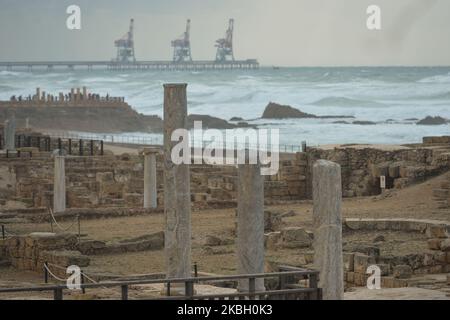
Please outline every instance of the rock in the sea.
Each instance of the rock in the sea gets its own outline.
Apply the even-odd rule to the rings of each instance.
[[[341,120],[332,122],[334,124],[349,124],[349,122]]]
[[[236,127],[236,125],[230,123],[225,120],[207,115],[203,115],[191,114],[188,117],[188,129],[192,129],[194,125],[194,121],[201,121],[203,129],[209,128],[220,129],[231,129]]]
[[[240,117],[233,117],[228,121],[233,121],[237,122],[238,121],[244,121],[244,119]]]
[[[421,120],[416,123],[418,125],[440,125],[445,124],[449,121],[448,120],[439,116],[434,117],[428,116],[427,117]]]
[[[353,121],[352,124],[359,125],[375,125],[376,123],[372,121]]]
[[[318,118],[315,115],[306,113],[287,105],[281,105],[276,103],[270,102],[266,107],[262,116],[263,119],[274,119],[297,118]]]

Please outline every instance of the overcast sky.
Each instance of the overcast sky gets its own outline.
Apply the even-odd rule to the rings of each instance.
[[[137,60],[169,60],[173,56],[170,42],[184,31],[186,19],[192,19],[191,38],[193,59],[208,60],[215,58],[214,41],[224,35],[230,17],[235,18],[235,55],[237,59],[257,58],[263,65],[302,66],[358,65],[450,65],[450,0],[126,0],[0,0],[0,60],[108,60],[115,56],[113,42],[127,32],[130,17],[135,19],[135,45]],[[71,31],[66,28],[66,7],[72,4],[80,5],[82,12],[82,31]],[[382,8],[382,31],[369,31],[366,27],[366,8],[373,3]]]

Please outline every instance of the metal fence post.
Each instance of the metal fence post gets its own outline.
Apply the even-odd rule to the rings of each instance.
[[[251,299],[255,297],[254,292],[255,294],[256,283],[256,279],[254,277],[250,277],[252,278],[249,278],[249,298]]]
[[[187,280],[185,283],[185,293],[186,297],[192,297],[194,294],[194,284],[192,280]]]
[[[44,283],[48,283],[48,270],[47,272],[48,263],[46,262],[44,262]]]
[[[121,296],[122,300],[128,300],[128,285],[122,285],[121,288]]]
[[[63,300],[63,289],[61,287],[57,287],[59,288],[54,289],[54,300]]]

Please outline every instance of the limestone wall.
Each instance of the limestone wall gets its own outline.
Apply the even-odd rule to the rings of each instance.
[[[272,203],[293,200],[311,199],[312,163],[321,158],[340,163],[342,170],[343,195],[347,197],[375,195],[380,194],[380,176],[385,175],[387,188],[402,188],[411,184],[423,181],[450,168],[449,148],[418,148],[387,151],[369,148],[361,149],[350,147],[328,150],[310,148],[306,153],[282,154],[280,160],[280,168],[276,176],[265,176],[265,202]],[[105,156],[83,157],[66,157],[67,208],[108,207],[143,207],[143,157],[125,154],[117,157],[107,153]],[[52,203],[53,177],[53,161],[48,154],[41,154],[36,157],[0,159],[0,205],[5,205],[7,201],[13,200],[22,202],[29,207],[44,207]],[[234,166],[191,165],[191,197],[195,208],[234,207],[236,203],[236,193],[237,171]],[[163,183],[162,156],[157,157],[158,205],[163,204]],[[447,183],[434,193],[446,207],[448,204],[448,187]]]
[[[76,235],[67,233],[58,234],[52,233],[42,233],[38,232],[23,236],[16,236],[2,240],[0,240],[0,259],[9,261],[14,268],[21,270],[28,270],[43,273],[43,266],[45,262],[65,268],[71,265],[77,265],[80,267],[85,267],[89,265],[90,259],[76,250],[78,241]],[[66,276],[65,270],[53,267],[51,267],[52,272],[57,275]]]
[[[376,195],[381,192],[380,183],[380,176],[386,176],[386,186],[388,189],[395,188],[402,188],[415,183],[424,181],[429,178],[449,169],[450,163],[445,160],[445,154],[449,151],[449,145],[445,148],[425,148],[421,147],[388,151],[371,148],[353,148],[351,147],[328,150],[318,149],[310,149],[308,152],[308,165],[310,166],[316,159],[326,159],[340,164],[342,172],[343,196],[346,197]]]

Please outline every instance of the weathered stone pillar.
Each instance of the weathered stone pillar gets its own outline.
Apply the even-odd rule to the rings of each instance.
[[[66,197],[65,174],[65,160],[64,156],[58,155],[54,157],[54,177],[53,200],[53,212],[64,212],[66,208]]]
[[[237,270],[238,274],[247,274],[264,273],[264,177],[260,174],[260,165],[240,164],[238,168],[237,217]],[[238,286],[238,290],[244,292],[249,290],[249,281],[245,279],[239,281]],[[264,291],[264,279],[256,279],[255,288],[256,291]]]
[[[5,150],[7,150],[11,151],[15,150],[15,141],[16,125],[16,121],[14,116],[13,115],[10,119],[5,121],[4,126],[4,132]]]
[[[171,150],[179,141],[171,141],[171,136],[174,130],[187,127],[187,109],[186,84],[164,84],[164,200],[165,222],[165,250],[167,274],[167,278],[182,278],[191,276],[191,236],[190,183],[189,164],[174,164],[171,157]]]
[[[36,88],[36,100],[39,100],[37,101],[41,100],[41,90],[40,88]]]
[[[319,285],[323,290],[323,299],[328,300],[339,300],[343,299],[344,290],[343,271],[342,234],[341,207],[342,196],[341,177],[341,168],[339,164],[324,160],[317,160],[313,166],[313,222],[315,230],[314,241],[314,264],[316,269],[320,271],[319,279]]]
[[[85,86],[81,89],[83,89],[83,94],[82,92],[83,96],[82,100],[87,100],[87,87]]]
[[[143,152],[144,156],[144,208],[157,208],[157,174],[156,157],[160,150],[156,148],[144,148]]]

